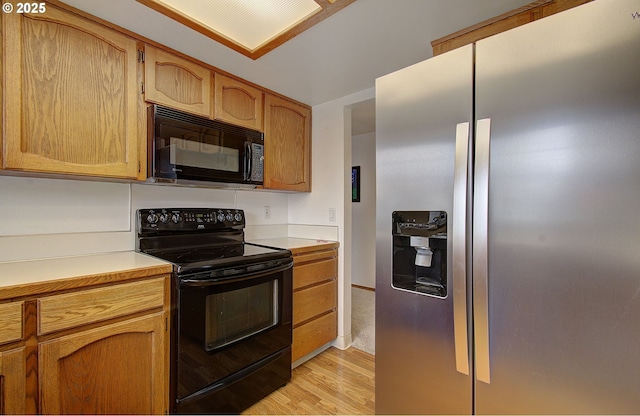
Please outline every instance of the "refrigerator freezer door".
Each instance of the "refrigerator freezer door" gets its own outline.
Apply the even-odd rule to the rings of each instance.
[[[454,296],[461,296],[462,307],[466,306],[465,288],[460,292],[452,278],[453,256],[447,256],[447,292],[443,298],[392,286],[393,243],[392,238],[392,212],[397,211],[445,211],[447,218],[447,253],[452,253],[453,220],[454,169],[456,161],[456,133],[467,130],[458,126],[472,119],[473,46],[468,46],[380,78],[376,83],[376,146],[377,192],[376,301],[376,412],[385,414],[470,413],[472,409],[472,378],[465,373],[466,345],[456,347],[456,340],[466,339],[467,325],[463,309],[461,327],[454,325]],[[456,253],[464,256],[464,244]]]
[[[490,380],[476,381],[476,412],[480,414],[564,414],[636,414],[640,412],[640,219],[640,20],[632,16],[640,11],[639,0],[612,0],[592,2],[476,43],[476,119],[491,119],[488,193],[488,343]]]

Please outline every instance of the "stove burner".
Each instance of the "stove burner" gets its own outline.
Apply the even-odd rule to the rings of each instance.
[[[181,249],[162,251],[153,254],[173,263],[181,264],[196,263],[208,261],[214,261],[222,259],[243,256],[244,252],[243,244],[237,244],[233,245],[208,247],[198,247],[187,249]]]

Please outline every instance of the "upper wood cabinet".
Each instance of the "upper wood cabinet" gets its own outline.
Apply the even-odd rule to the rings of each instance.
[[[212,100],[212,72],[207,68],[158,48],[146,44],[144,53],[145,69],[145,100],[157,103],[206,117],[211,118],[213,113]]]
[[[432,41],[433,55],[435,56],[482,39],[514,28],[529,23],[533,21],[580,5],[593,0],[538,0],[531,3],[488,20],[482,22],[439,39]]]
[[[137,40],[97,23],[47,4],[46,14],[2,13],[4,89],[3,169],[72,174],[135,179],[144,179],[146,171],[141,166],[146,157],[142,152],[141,143],[146,141],[145,123],[138,123],[144,112],[138,86]]]
[[[214,96],[214,118],[222,121],[260,131],[263,131],[263,91],[233,78],[228,77],[219,73],[215,73],[214,84],[215,95]]]
[[[265,94],[265,147],[264,188],[293,191],[311,192],[311,108],[300,105],[271,94]]]

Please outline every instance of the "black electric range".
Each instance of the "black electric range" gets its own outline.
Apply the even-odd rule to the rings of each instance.
[[[291,251],[252,244],[244,242],[245,217],[243,210],[212,208],[160,208],[138,210],[136,249],[141,252],[171,262],[174,270],[172,281],[170,397],[172,413],[238,413],[276,389],[287,383],[291,376],[292,308],[292,270],[293,260]]]

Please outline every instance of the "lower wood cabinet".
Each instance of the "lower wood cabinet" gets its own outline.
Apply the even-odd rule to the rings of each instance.
[[[26,367],[25,348],[23,340],[23,302],[0,303],[0,414],[26,414]]]
[[[337,273],[338,269],[337,244],[332,244],[327,246],[309,247],[300,250],[292,249],[294,256],[293,283],[293,335],[292,360],[295,361],[337,338]]]
[[[168,341],[169,275],[158,275],[150,278],[103,285],[99,287],[68,289],[62,293],[50,294],[46,292],[26,297],[20,301],[0,303],[0,413],[21,414],[165,414],[168,410],[168,374],[169,354]]]
[[[26,365],[25,346],[19,347],[5,351],[0,351],[0,413],[5,414],[23,414],[27,413],[26,408]]]
[[[160,312],[64,336],[40,343],[38,347],[41,412],[45,414],[163,414],[166,409],[165,356],[164,313]]]

